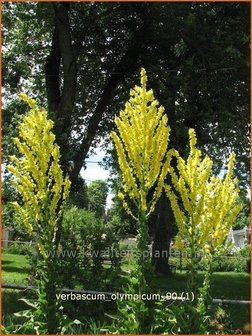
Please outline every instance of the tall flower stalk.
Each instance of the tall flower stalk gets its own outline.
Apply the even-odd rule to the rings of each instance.
[[[130,99],[126,102],[125,107],[115,119],[117,131],[110,133],[116,149],[122,180],[122,191],[117,195],[122,201],[125,209],[136,221],[138,225],[137,248],[136,280],[139,292],[148,291],[151,279],[152,269],[149,253],[148,242],[149,238],[147,221],[150,214],[154,211],[156,203],[162,192],[164,185],[164,181],[168,171],[167,156],[167,150],[169,141],[170,129],[168,125],[168,118],[163,108],[154,97],[152,89],[147,90],[147,77],[145,69],[141,69],[141,86],[135,86],[130,92]],[[131,332],[135,333],[141,330],[142,321]],[[131,202],[134,206],[135,211],[130,207]],[[122,332],[130,332],[125,328]]]
[[[117,196],[123,201],[123,205],[126,210],[138,223],[138,244],[139,250],[143,251],[146,247],[148,236],[147,220],[149,216],[154,210],[156,203],[160,196],[164,185],[164,180],[168,171],[168,166],[166,158],[169,140],[170,128],[168,125],[168,118],[164,111],[163,106],[159,106],[158,101],[154,98],[153,91],[146,88],[147,80],[146,71],[141,68],[141,86],[136,86],[130,92],[130,100],[126,102],[125,107],[115,119],[115,123],[117,127],[117,132],[112,132],[111,134],[117,153],[120,170],[122,178],[122,190]],[[127,196],[132,201],[137,210],[134,214],[127,201]],[[143,265],[144,260],[140,259],[139,264]],[[151,189],[153,192],[149,198]]]
[[[232,152],[229,157],[227,171],[224,178],[214,175],[212,170],[213,162],[207,155],[203,158],[200,150],[196,148],[196,135],[194,129],[189,129],[189,138],[190,152],[188,157],[185,161],[175,150],[169,153],[177,159],[177,173],[171,166],[170,171],[173,189],[168,184],[165,188],[173,210],[179,232],[176,238],[176,244],[182,248],[188,247],[189,251],[189,255],[188,290],[197,294],[197,286],[196,281],[198,257],[197,255],[200,251],[206,259],[208,264],[203,287],[201,288],[197,303],[197,309],[202,312],[206,312],[207,306],[210,302],[210,291],[213,255],[223,248],[224,242],[235,219],[242,208],[242,204],[238,202],[239,196],[238,179],[232,175],[235,161],[235,156]],[[201,322],[203,328],[203,322]]]
[[[55,143],[55,136],[52,132],[53,122],[47,118],[47,112],[43,109],[39,108],[34,100],[24,94],[20,94],[21,99],[29,105],[30,110],[19,126],[19,136],[13,139],[15,145],[19,153],[19,157],[14,155],[10,157],[12,164],[6,167],[12,175],[12,183],[17,191],[20,198],[20,202],[14,202],[13,206],[20,216],[24,226],[33,241],[36,243],[39,253],[37,272],[39,293],[40,313],[40,319],[42,330],[51,333],[57,333],[60,322],[57,316],[57,304],[55,296],[57,284],[56,255],[58,247],[58,238],[63,212],[64,205],[69,193],[70,183],[68,178],[64,177],[59,163],[60,157],[59,147]],[[34,328],[36,324],[34,321]]]

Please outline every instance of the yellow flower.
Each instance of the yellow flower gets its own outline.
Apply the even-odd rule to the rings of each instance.
[[[130,90],[130,97],[124,108],[115,119],[115,123],[117,128],[117,132],[111,132],[111,136],[118,156],[118,162],[122,177],[124,191],[138,206],[143,211],[149,214],[154,210],[154,206],[161,194],[164,186],[164,181],[169,169],[168,165],[163,163],[167,161],[167,149],[169,140],[170,130],[167,117],[162,106],[158,106],[158,102],[154,97],[153,90],[147,90],[147,77],[145,69],[141,68],[141,86],[136,86]],[[153,200],[147,200],[147,195],[153,186],[155,187]]]
[[[183,159],[175,152],[171,152],[170,157],[177,157],[177,163],[178,173],[170,166],[171,179],[174,188],[182,200],[182,204],[178,204],[177,197],[170,186],[166,186],[167,195],[170,200],[171,204],[181,237],[189,242],[195,244],[194,240],[197,236],[197,243],[200,248],[207,253],[213,253],[223,245],[227,235],[235,219],[242,208],[241,204],[237,203],[239,191],[237,178],[233,178],[233,172],[235,156],[231,152],[228,162],[228,167],[226,175],[224,179],[214,176],[212,171],[213,161],[207,156],[203,158],[201,151],[196,148],[197,138],[194,130],[190,128],[189,133],[190,152],[187,160]],[[209,247],[209,242],[211,245],[211,250]]]
[[[45,250],[42,244],[41,243],[37,243],[37,244],[39,251],[44,258],[45,259],[47,259],[47,255]]]
[[[204,248],[203,250],[205,254],[209,254],[210,252],[210,245],[208,244],[206,244],[205,243]]]
[[[23,93],[19,95],[29,105],[31,109],[23,119],[19,126],[19,137],[13,139],[21,158],[17,158],[14,154],[10,157],[12,164],[6,167],[12,175],[12,184],[18,193],[22,201],[22,205],[15,203],[13,205],[15,209],[19,214],[22,220],[24,227],[32,238],[35,233],[41,236],[41,242],[39,247],[41,254],[45,256],[43,240],[50,241],[53,246],[54,242],[54,236],[57,229],[57,225],[66,199],[69,193],[70,185],[69,179],[63,177],[63,173],[59,164],[60,154],[59,147],[54,143],[55,137],[51,130],[53,126],[53,122],[47,118],[47,112],[43,109],[38,108],[35,101]],[[47,236],[44,235],[47,231]]]
[[[184,248],[184,244],[180,236],[178,234],[175,239],[175,248],[180,249],[178,250],[182,250]]]
[[[117,195],[120,200],[123,200],[124,198],[124,197],[123,193],[119,192],[118,195]]]

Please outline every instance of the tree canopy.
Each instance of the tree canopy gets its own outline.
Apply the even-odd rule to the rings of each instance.
[[[79,190],[79,174],[92,148],[115,127],[113,121],[127,99],[129,90],[137,80],[140,67],[144,67],[148,75],[150,87],[168,115],[171,130],[169,146],[179,151],[183,158],[188,154],[187,136],[189,128],[195,128],[197,135],[199,148],[215,160],[215,171],[222,169],[229,152],[233,151],[236,155],[235,175],[239,177],[241,186],[248,186],[249,178],[249,20],[250,4],[245,2],[216,3],[212,2],[157,2],[134,3],[66,2],[4,2],[2,6],[3,14],[3,89],[4,99],[3,116],[4,160],[15,151],[8,138],[16,134],[15,126],[25,111],[25,106],[18,103],[16,94],[23,91],[34,95],[39,104],[45,106],[54,122],[54,131],[61,153],[61,165],[65,174],[69,175],[72,190]],[[157,207],[157,227],[154,240],[159,249],[167,249],[174,221],[170,207],[166,198],[162,196]]]
[[[10,132],[7,125],[15,118],[15,112],[22,113],[24,109],[18,107],[14,95],[22,88],[38,96],[42,103],[48,106],[50,116],[55,122],[55,130],[57,141],[61,148],[63,168],[70,174],[71,181],[75,181],[94,141],[111,129],[114,114],[118,112],[141,66],[145,67],[149,76],[150,84],[161,103],[166,109],[174,130],[170,137],[175,147],[185,150],[187,128],[194,127],[197,131],[200,146],[221,162],[230,150],[235,150],[239,163],[239,173],[243,181],[248,181],[249,125],[249,84],[249,3],[243,3],[64,3],[3,3],[3,85],[5,97],[5,104],[3,112],[4,135]]]
[[[87,190],[88,202],[88,209],[94,212],[98,218],[100,218],[104,217],[105,213],[107,194],[108,196],[108,187],[106,182],[102,180],[95,180],[88,186]]]

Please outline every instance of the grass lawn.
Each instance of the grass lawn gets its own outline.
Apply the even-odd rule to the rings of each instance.
[[[250,300],[250,275],[246,273],[226,272],[219,272],[213,274],[212,293],[212,297],[218,299]],[[246,304],[226,304],[222,306],[230,315],[230,319],[235,330],[240,329],[245,332],[245,325],[249,322],[250,318],[250,305]],[[155,282],[155,287],[164,293],[168,291],[171,292],[178,292],[185,291],[186,285],[186,272],[180,272],[170,277],[164,276],[160,277],[156,277]],[[203,273],[201,271],[198,276],[199,283],[202,284],[203,277]]]
[[[2,283],[15,283],[20,285],[24,285],[27,284],[27,280],[30,268],[29,262],[26,256],[22,255],[3,253],[2,256]]]
[[[30,267],[28,259],[26,256],[13,254],[3,253],[2,256],[2,283],[4,284],[8,283],[9,284],[28,285],[28,280]],[[3,321],[3,325],[8,325],[13,323],[16,319],[13,315],[13,313],[27,309],[27,305],[18,299],[25,297],[26,295],[23,291],[19,291],[10,289],[2,289],[2,301]]]
[[[215,298],[237,299],[244,300],[249,300],[250,294],[250,275],[246,273],[226,272],[219,272],[213,274],[213,281],[212,296]],[[22,285],[27,284],[30,266],[27,257],[23,255],[18,255],[3,253],[2,256],[2,283],[14,283]],[[186,272],[182,271],[170,276],[156,276],[154,282],[154,286],[157,291],[161,291],[162,293],[176,291],[185,291],[186,287]],[[199,272],[198,279],[201,284],[203,277],[203,272]],[[122,267],[124,271],[129,270],[126,265]]]
[[[246,273],[224,272],[213,273],[212,298],[218,298],[248,300],[250,299],[250,275]],[[27,284],[30,266],[26,256],[3,253],[2,256],[2,283],[14,283],[23,285]],[[155,293],[162,292],[162,293],[171,292],[179,292],[186,291],[186,272],[178,272],[171,276],[156,276],[154,281]],[[3,322],[7,322],[14,312],[25,309],[25,304],[17,300],[21,297],[24,297],[24,292],[4,289],[3,292],[3,306],[4,318]],[[230,314],[234,329],[243,329],[243,327],[249,320],[249,305],[228,304],[226,307]],[[124,283],[125,279],[125,271],[129,269],[126,264],[123,267],[123,274],[119,279],[119,283]],[[199,285],[202,283],[203,274],[201,271],[198,276]]]
[[[244,300],[249,300],[250,294],[250,275],[246,273],[226,272],[219,272],[213,274],[212,297],[215,298],[235,299]],[[186,278],[187,280],[186,272],[179,272],[171,276],[156,276],[154,284],[156,289],[164,293],[168,291],[173,292],[186,291]],[[202,284],[204,275],[203,272],[199,272],[198,277],[199,286]]]

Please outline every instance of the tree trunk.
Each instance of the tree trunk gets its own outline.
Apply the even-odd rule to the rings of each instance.
[[[169,261],[170,244],[173,235],[175,235],[177,230],[174,216],[171,207],[170,202],[164,192],[159,201],[157,208],[157,217],[153,242],[152,255],[152,261],[155,267],[155,273],[166,274],[170,272]],[[183,132],[181,128],[177,127],[175,119],[175,92],[173,98],[173,103],[169,109],[169,124],[171,128],[171,133],[169,145],[169,148],[174,148],[179,151],[180,155],[184,157],[186,153],[186,148],[188,141],[188,136],[187,132]],[[193,118],[189,118],[185,119],[184,124],[185,130],[197,126],[197,117]],[[176,171],[176,161],[172,160],[171,164]],[[168,176],[166,183],[172,186],[170,177]],[[174,92],[170,86],[169,91]],[[196,101],[195,103],[195,109],[197,108]]]
[[[153,238],[152,253],[152,262],[154,266],[155,272],[159,274],[168,274],[170,271],[169,263],[169,259],[170,245],[175,225],[175,221],[171,207],[168,199],[164,191],[163,191],[156,208],[156,213],[157,213],[155,225],[154,224],[155,230]],[[176,87],[172,84],[176,82],[176,75],[163,84],[166,86],[170,96],[169,106],[166,106],[166,109],[168,118],[168,122],[171,128],[171,131],[169,143],[169,148],[177,148],[177,146],[174,146],[177,142],[174,124],[176,119],[175,117]],[[168,177],[166,182],[170,184],[170,178]]]
[[[152,248],[152,262],[154,266],[155,272],[159,274],[168,274],[170,270],[168,262],[169,260],[169,255],[170,247],[172,232],[172,225],[174,225],[174,220],[173,216],[169,202],[164,191],[159,200],[158,207],[158,214],[156,222],[156,228]]]
[[[66,174],[68,172],[69,164],[68,160],[69,140],[71,133],[71,117],[75,102],[77,78],[77,56],[74,50],[71,33],[69,18],[69,3],[57,3],[53,4],[55,15],[55,24],[52,42],[51,50],[46,60],[45,69],[48,106],[49,113],[51,117],[55,122],[54,127],[54,131],[57,143],[60,147],[61,151],[61,164],[64,171]],[[60,84],[61,66],[62,64],[63,82],[62,88]]]
[[[152,250],[152,260],[156,273],[165,274],[169,273],[172,270],[169,266],[169,261],[170,245],[172,238],[176,233],[177,230],[174,215],[170,203],[164,191],[161,197],[156,208],[157,218],[154,226],[155,228]],[[168,118],[168,122],[171,128],[171,131],[169,143],[169,148],[173,148],[179,151],[182,156],[184,156],[186,146],[188,142],[188,135],[183,129],[176,124],[176,120],[178,120],[176,108],[176,97],[177,93],[175,83],[176,83],[176,74],[170,77],[164,84],[167,88],[170,99],[169,104],[166,108]],[[169,174],[165,182],[171,186],[171,179]],[[175,170],[176,169],[175,165],[176,161],[172,160],[171,164]]]

